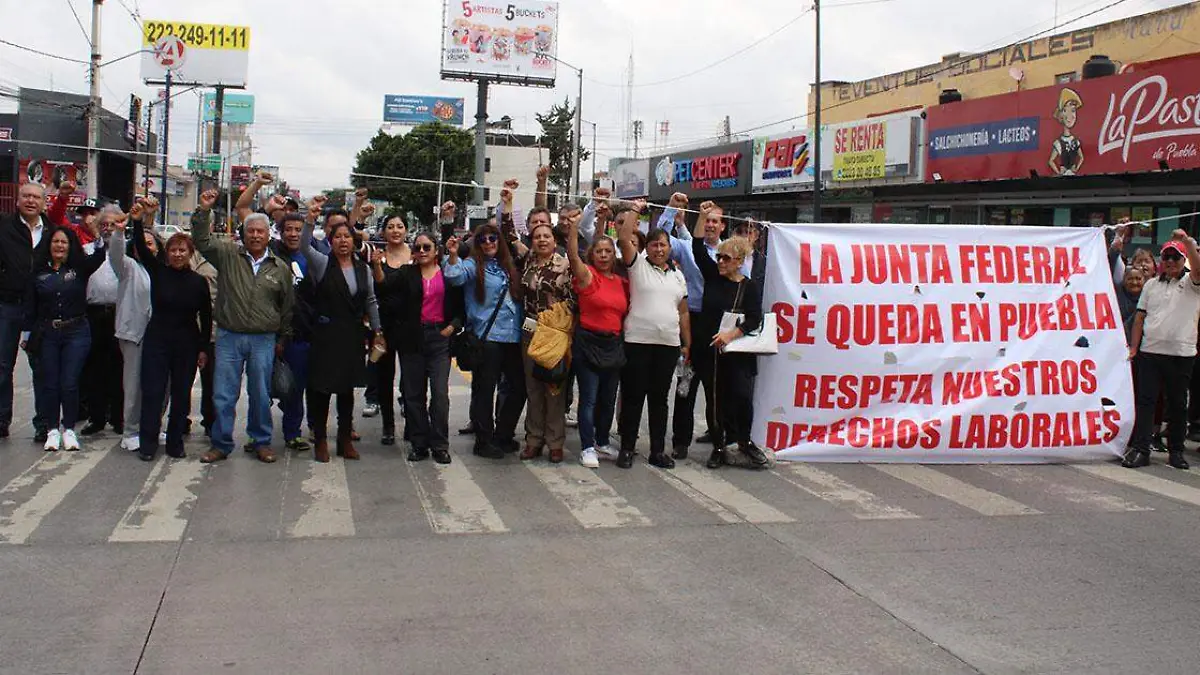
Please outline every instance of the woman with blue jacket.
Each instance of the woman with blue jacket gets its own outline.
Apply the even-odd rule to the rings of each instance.
[[[480,227],[474,232],[470,260],[459,259],[458,252],[460,242],[455,237],[445,243],[448,254],[443,271],[445,282],[451,286],[464,288],[467,317],[466,327],[485,343],[483,364],[473,372],[471,398],[471,418],[475,426],[474,455],[492,459],[502,459],[506,452],[516,452],[515,430],[526,400],[524,369],[520,334],[523,318],[521,277],[516,268],[507,242],[503,241],[500,230],[491,224]],[[496,387],[502,375],[509,386],[494,421]]]

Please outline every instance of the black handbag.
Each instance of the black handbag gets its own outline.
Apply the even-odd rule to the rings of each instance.
[[[593,370],[616,370],[624,367],[626,360],[624,349],[623,337],[620,333],[614,334],[597,333],[580,328],[575,333],[575,344],[581,357]]]
[[[271,383],[271,390],[270,394],[271,398],[279,401],[290,400],[295,394],[297,390],[297,383],[293,372],[287,362],[277,357],[274,362]]]
[[[452,337],[450,347],[451,354],[461,371],[469,372],[475,370],[485,362],[486,356],[485,352],[486,340],[502,306],[507,292],[507,287],[501,293],[497,303],[486,326],[482,336],[477,336],[467,327]]]

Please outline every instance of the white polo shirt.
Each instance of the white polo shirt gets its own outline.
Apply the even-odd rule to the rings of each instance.
[[[1140,296],[1137,309],[1145,314],[1140,352],[1170,356],[1193,357],[1197,355],[1198,320],[1200,320],[1200,285],[1193,282],[1186,270],[1181,279],[1163,281],[1161,276],[1147,280]]]
[[[649,262],[645,253],[640,253],[628,269],[630,284],[630,308],[624,324],[625,342],[680,347],[679,305],[687,296],[687,285],[683,274],[678,268],[665,270],[656,267]]]

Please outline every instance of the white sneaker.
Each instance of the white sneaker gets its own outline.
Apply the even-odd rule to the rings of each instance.
[[[164,445],[166,443],[167,439],[167,434],[164,432],[160,432],[159,437],[159,443],[160,445]]]
[[[44,450],[49,451],[56,451],[60,449],[62,442],[62,436],[60,430],[55,429],[48,432],[47,440],[44,445]]]
[[[595,451],[601,460],[602,459],[610,461],[616,461],[619,455],[619,452],[610,446],[605,445],[603,446],[596,446]]]
[[[80,443],[74,430],[72,429],[66,429],[62,434],[62,441],[63,449],[69,451],[77,451],[81,449]]]
[[[575,412],[568,412],[565,416],[565,422],[566,426],[574,428],[578,427],[578,423],[577,416]]]
[[[120,445],[122,449],[132,452],[138,451],[140,448],[140,441],[138,436],[127,436],[121,440]]]
[[[583,449],[580,455],[580,464],[585,467],[594,469],[600,466],[596,450],[592,448]]]

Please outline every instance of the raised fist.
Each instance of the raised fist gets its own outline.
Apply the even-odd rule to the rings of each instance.
[[[149,215],[156,213],[159,208],[159,203],[156,197],[149,195],[139,200],[143,207],[144,212]]]
[[[683,208],[687,206],[689,202],[688,196],[684,193],[680,192],[676,192],[671,197],[668,206],[675,208]]]
[[[203,192],[199,198],[199,205],[202,210],[211,210],[217,202],[218,196],[217,190],[210,189]]]
[[[375,204],[368,202],[362,207],[361,211],[363,218],[369,218],[375,213],[376,209]]]
[[[456,206],[452,201],[444,202],[441,207],[441,216],[443,219],[452,220],[455,218],[456,210]]]
[[[269,213],[279,210],[286,209],[287,204],[286,197],[281,194],[276,194],[271,197],[268,202],[265,210]]]
[[[73,194],[76,191],[77,187],[76,183],[72,181],[65,181],[60,184],[59,189],[60,195],[64,195],[68,196]]]
[[[459,250],[460,242],[459,237],[450,237],[446,242],[445,246],[448,254],[452,256],[457,256]]]
[[[356,188],[355,197],[356,203],[363,203],[367,199],[368,195],[368,189],[364,187]]]
[[[274,182],[274,178],[273,174],[269,172],[264,170],[260,170],[257,175],[256,181],[264,185],[269,185]]]
[[[549,166],[543,165],[538,168],[536,175],[539,181],[547,179],[549,175],[551,170]]]

